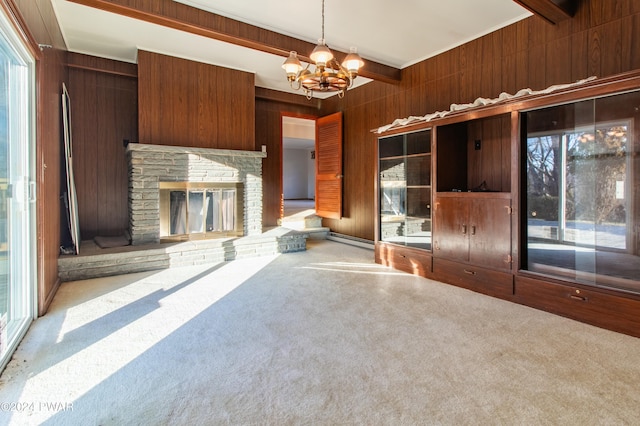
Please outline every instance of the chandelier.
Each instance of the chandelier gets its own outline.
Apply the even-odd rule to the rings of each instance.
[[[309,57],[315,63],[315,71],[311,72],[309,63],[305,69],[298,58],[296,51],[292,51],[281,67],[285,70],[291,88],[295,90],[303,90],[307,98],[311,100],[314,91],[323,92],[338,92],[339,98],[343,98],[346,90],[353,85],[353,80],[357,77],[359,69],[365,64],[358,54],[356,48],[352,47],[349,53],[340,64],[325,43],[324,32],[324,0],[322,0],[322,35]]]

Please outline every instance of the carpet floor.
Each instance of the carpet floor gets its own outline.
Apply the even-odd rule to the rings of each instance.
[[[370,425],[610,425],[638,424],[640,417],[640,339],[592,327],[578,322],[376,265],[372,251],[331,241],[310,241],[307,252],[65,283],[60,288],[47,315],[36,320],[0,378],[0,424],[91,425],[333,425],[337,424]]]

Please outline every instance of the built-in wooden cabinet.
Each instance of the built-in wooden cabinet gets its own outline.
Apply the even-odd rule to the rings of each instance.
[[[431,143],[432,133],[429,128],[420,131],[387,136],[378,139],[378,174],[377,185],[378,189],[377,206],[377,241],[376,258],[378,262],[403,270],[425,276],[431,271],[431,260],[430,253],[432,245],[432,191],[431,180],[432,166]]]
[[[428,247],[410,246],[405,239],[390,236],[382,231],[382,224],[390,221],[383,208],[379,209],[376,243],[376,261],[406,271],[592,324],[640,337],[640,88],[640,71],[458,112],[380,135],[378,206],[384,206],[387,186],[385,171],[390,169],[385,143],[392,141],[406,150],[394,161],[407,165],[406,145],[407,135],[428,132],[431,136],[431,149],[428,162],[431,166],[430,194],[433,216],[428,215],[432,242]],[[401,180],[403,188],[411,187],[407,179]]]
[[[436,137],[435,144],[436,161],[433,239],[434,274],[437,278],[447,282],[499,297],[508,297],[513,294],[512,255],[511,136],[511,115],[507,113],[471,120],[465,120],[435,126]]]
[[[511,246],[511,202],[509,194],[501,193],[472,194],[466,193],[437,194],[435,205],[434,224],[434,247],[433,256],[483,266],[488,268],[510,270],[512,261]]]

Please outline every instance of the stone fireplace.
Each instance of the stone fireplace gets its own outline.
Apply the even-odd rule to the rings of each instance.
[[[195,148],[145,144],[130,144],[126,147],[129,166],[129,229],[132,245],[153,244],[172,237],[187,238],[192,232],[203,238],[258,235],[262,233],[262,159],[266,157],[264,152]],[[178,228],[170,223],[172,219],[163,218],[172,208],[190,218],[191,222],[174,217],[174,222],[180,222]],[[233,206],[221,208],[223,201],[231,198],[233,193]],[[195,200],[191,211],[187,213],[189,196]],[[223,216],[232,210],[234,214],[233,220]],[[177,228],[185,229],[185,233],[175,232]],[[180,201],[183,193],[186,200]]]

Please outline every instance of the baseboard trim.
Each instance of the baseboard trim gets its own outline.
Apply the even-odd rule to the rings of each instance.
[[[43,303],[38,303],[38,309],[37,316],[39,317],[44,315],[47,313],[50,306],[62,282],[59,276],[56,280],[48,294],[44,295],[42,302]]]
[[[330,232],[326,239],[338,242],[352,245],[371,250],[373,251],[375,247],[374,242],[370,240],[360,238],[333,232]]]

